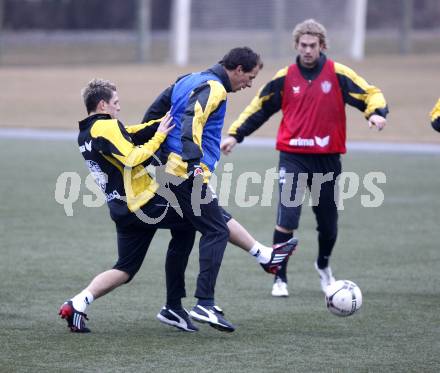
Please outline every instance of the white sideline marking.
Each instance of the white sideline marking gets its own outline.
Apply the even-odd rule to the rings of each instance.
[[[403,143],[381,142],[351,141],[353,142],[347,142],[347,150],[350,152],[355,152],[394,153],[419,154],[440,154],[440,145],[427,143]],[[77,137],[77,131],[19,128],[0,128],[0,139],[21,139],[44,140],[64,140],[75,141]],[[239,147],[264,147],[275,148],[275,139],[264,137],[251,137],[246,139]]]
[[[48,130],[38,129],[22,128],[18,129],[14,128],[0,128],[0,139],[22,139],[45,140],[73,140],[77,138],[77,131]]]

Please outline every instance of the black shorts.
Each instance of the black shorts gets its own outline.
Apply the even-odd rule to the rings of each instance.
[[[123,271],[129,274],[129,282],[139,270],[142,264],[155,233],[159,229],[170,229],[173,236],[177,241],[181,237],[182,252],[190,253],[193,243],[187,238],[190,236],[189,231],[196,231],[188,220],[179,216],[175,209],[171,208],[166,200],[159,195],[155,195],[137,214],[133,213],[116,222],[118,253],[118,259],[113,268]],[[233,217],[225,210],[221,208],[222,215],[226,223]],[[189,244],[191,247],[184,247]]]
[[[280,152],[279,165],[279,198],[276,224],[288,230],[294,230],[298,229],[304,195],[307,188],[310,190],[313,203],[313,210],[322,229],[327,230],[334,230],[337,220],[338,215],[337,210],[337,205],[335,201],[335,190],[336,178],[341,174],[341,163],[339,154],[297,154],[284,152]]]

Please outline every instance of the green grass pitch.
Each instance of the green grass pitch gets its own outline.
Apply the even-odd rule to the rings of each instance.
[[[90,335],[72,335],[57,314],[60,304],[86,286],[94,275],[112,266],[116,258],[115,232],[106,207],[85,208],[80,200],[73,205],[73,216],[68,217],[54,197],[56,179],[64,171],[78,172],[83,180],[88,173],[74,142],[4,140],[0,141],[1,176],[0,233],[1,240],[0,281],[0,371],[63,372],[281,372],[434,372],[440,370],[440,243],[439,155],[419,155],[352,153],[343,158],[344,170],[364,175],[370,171],[383,171],[387,177],[387,183],[381,186],[385,196],[383,205],[376,208],[362,208],[360,194],[345,203],[345,210],[340,213],[340,233],[332,260],[335,277],[355,281],[363,291],[364,303],[360,312],[349,318],[339,318],[327,312],[313,263],[317,250],[314,218],[309,207],[304,207],[299,233],[300,245],[289,265],[289,299],[273,299],[270,294],[272,279],[260,269],[252,257],[231,245],[227,247],[217,286],[217,301],[237,327],[236,333],[224,334],[202,324],[198,333],[187,334],[161,324],[154,318],[165,300],[164,261],[169,233],[163,230],[155,238],[142,268],[133,282],[96,301],[88,310]],[[262,242],[270,244],[275,216],[275,207],[238,208],[231,195],[229,211]],[[255,171],[262,173],[276,164],[276,152],[269,148],[239,149],[225,161],[234,161],[233,184],[242,171]],[[193,305],[198,252],[195,247],[187,273],[187,297],[183,303],[188,308]],[[261,185],[252,185],[248,195],[261,195]],[[83,186],[79,195],[90,194]]]

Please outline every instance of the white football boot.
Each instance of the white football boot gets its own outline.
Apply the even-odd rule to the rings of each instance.
[[[272,296],[277,297],[288,297],[289,295],[286,282],[282,281],[282,279],[278,277],[275,281],[273,285],[272,292],[271,291]]]
[[[326,293],[326,290],[328,286],[332,284],[336,281],[332,273],[330,266],[328,266],[324,269],[320,269],[317,264],[317,262],[314,263],[315,268],[319,275],[320,279],[321,288],[324,293]]]

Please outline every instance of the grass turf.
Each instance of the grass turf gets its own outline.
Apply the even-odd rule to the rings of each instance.
[[[299,232],[300,246],[288,266],[290,298],[276,300],[270,296],[271,277],[263,273],[252,257],[236,248],[228,245],[217,284],[217,301],[237,327],[236,333],[224,334],[202,324],[199,333],[187,334],[161,324],[154,318],[165,300],[164,262],[169,232],[161,231],[154,240],[143,266],[133,282],[96,301],[89,309],[91,335],[72,335],[57,315],[58,305],[84,287],[95,274],[112,266],[116,258],[115,232],[106,207],[85,208],[80,200],[73,205],[73,217],[66,216],[63,207],[54,200],[56,178],[64,171],[78,172],[84,182],[86,170],[76,146],[69,142],[0,140],[1,178],[0,231],[1,235],[0,306],[1,371],[69,371],[240,372],[295,371],[313,372],[332,371],[369,372],[438,371],[440,367],[440,280],[439,276],[440,262],[438,221],[440,202],[438,198],[438,155],[396,155],[351,153],[343,158],[344,170],[357,172],[361,177],[370,171],[383,171],[387,177],[387,183],[381,186],[385,196],[383,206],[376,208],[362,208],[359,194],[369,194],[364,188],[346,204],[340,216],[340,233],[333,257],[332,267],[337,278],[354,280],[363,291],[364,305],[358,314],[348,318],[339,318],[326,311],[313,263],[316,255],[316,236],[314,218],[309,207],[304,207]],[[271,207],[238,208],[231,195],[229,209],[261,242],[270,243],[274,221],[276,196]],[[268,148],[237,150],[233,156],[224,160],[234,162],[233,188],[239,174],[245,171],[263,172],[276,164],[276,153]],[[193,306],[198,254],[195,247],[187,272],[187,297],[184,301],[186,308]],[[247,195],[261,195],[261,185],[250,185]],[[91,193],[82,186],[80,196]]]

